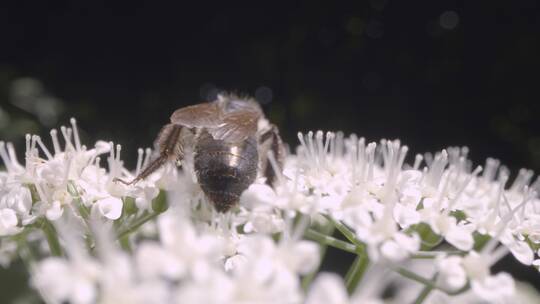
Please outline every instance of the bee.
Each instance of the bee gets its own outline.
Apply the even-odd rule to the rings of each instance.
[[[158,134],[155,145],[160,155],[152,161],[132,180],[128,182],[117,178],[116,181],[129,185],[136,183],[145,178],[168,162],[175,162],[179,165],[190,152],[193,158],[193,164],[198,183],[206,196],[218,212],[226,212],[238,204],[240,196],[257,178],[258,173],[265,177],[268,184],[272,184],[276,176],[268,158],[270,150],[274,156],[279,168],[282,163],[285,152],[284,145],[276,126],[268,122],[258,102],[249,98],[242,98],[232,95],[218,95],[217,100],[184,107],[176,110],[170,117],[170,123],[165,125]]]

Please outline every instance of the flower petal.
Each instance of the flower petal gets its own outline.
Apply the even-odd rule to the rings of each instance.
[[[123,204],[121,199],[114,197],[107,197],[109,198],[102,199],[97,201],[96,204],[101,214],[105,217],[112,220],[116,220],[116,219],[120,218],[122,211]]]
[[[348,303],[348,297],[347,293],[345,289],[343,280],[337,275],[328,273],[319,274],[313,283],[307,296],[306,303],[309,304],[337,304]]]
[[[63,209],[59,201],[54,201],[50,207],[50,208],[47,209],[45,214],[46,214],[47,219],[51,221],[54,221],[58,219],[62,216],[63,212]]]

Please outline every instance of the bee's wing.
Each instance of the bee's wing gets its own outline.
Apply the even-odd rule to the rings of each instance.
[[[230,142],[239,142],[244,140],[253,135],[257,132],[258,123],[261,113],[257,111],[247,110],[242,110],[238,111],[234,111],[223,115],[221,124],[214,128],[208,128],[208,131],[214,139],[227,141]]]
[[[171,123],[181,125],[190,128],[215,128],[219,126],[222,122],[220,118],[221,114],[221,110],[216,103],[203,103],[195,105],[189,106],[176,110],[171,116]]]

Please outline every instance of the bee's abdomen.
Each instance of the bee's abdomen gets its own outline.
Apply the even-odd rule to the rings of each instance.
[[[229,143],[219,140],[215,140],[209,135],[202,135],[195,148],[194,164],[199,184],[206,195],[213,203],[217,211],[222,212],[226,212],[237,203],[242,192],[250,186],[254,181],[257,175],[258,155],[255,138],[249,138],[243,142],[235,144]]]

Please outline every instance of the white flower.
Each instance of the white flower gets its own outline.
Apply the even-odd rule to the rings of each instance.
[[[268,237],[258,236],[247,236],[242,243],[238,246],[238,252],[246,257],[250,260],[256,260],[255,265],[260,269],[259,274],[264,277],[274,271],[283,271],[292,273],[307,274],[317,266],[319,262],[319,250],[317,245],[310,241],[286,242],[276,245],[272,239]]]
[[[505,273],[500,273],[492,276],[489,269],[493,261],[486,257],[487,253],[481,255],[473,251],[464,257],[452,256],[438,259],[437,266],[439,273],[438,282],[454,291],[466,285],[467,279],[470,280],[472,291],[479,298],[490,303],[504,303],[510,299],[514,294],[515,289],[514,282],[511,276]]]
[[[510,250],[510,251],[516,259],[520,262],[525,265],[531,265],[534,259],[534,253],[533,251],[527,243],[522,241],[513,240],[512,242],[506,243],[505,244]]]
[[[514,281],[506,274],[491,274],[490,267],[510,251],[523,264],[540,265],[540,260],[530,244],[540,244],[540,201],[534,191],[540,182],[530,184],[533,172],[522,170],[512,185],[507,186],[508,172],[495,161],[489,160],[481,177],[479,167],[473,171],[465,148],[449,148],[433,155],[417,156],[414,165],[404,164],[408,148],[397,140],[366,144],[364,139],[337,133],[312,132],[299,136],[300,144],[296,155],[288,155],[274,185],[262,184],[262,177],[241,194],[238,208],[226,214],[217,213],[205,197],[195,177],[192,160],[184,159],[181,174],[173,164],[168,164],[133,186],[113,182],[115,177],[134,178],[148,163],[152,152],[139,150],[138,168],[131,174],[124,168],[120,156],[121,146],[99,141],[90,151],[80,143],[75,121],[70,128],[60,128],[65,145],[61,146],[56,131],[51,132],[54,149],[48,150],[38,136],[27,136],[24,167],[18,163],[12,145],[0,142],[0,154],[7,172],[0,172],[0,236],[14,235],[24,229],[35,233],[33,222],[42,217],[52,222],[59,232],[63,257],[43,257],[32,271],[32,282],[47,302],[105,303],[383,303],[376,295],[389,285],[388,266],[405,263],[418,252],[422,241],[417,228],[427,225],[453,247],[461,251],[459,256],[443,251],[433,253],[432,272],[438,271],[437,284],[442,288],[455,292],[470,283],[471,289],[463,293],[463,299],[493,303],[510,301],[514,293]],[[341,222],[366,248],[371,265],[379,275],[366,276],[356,292],[348,296],[342,279],[330,274],[319,275],[307,294],[302,291],[301,278],[317,269],[321,256],[318,244],[302,239],[304,230],[310,228],[310,220],[323,217]],[[154,216],[151,202],[165,189],[175,190],[167,193],[169,209],[149,224],[158,229],[151,235],[126,233],[146,219]],[[10,263],[13,243],[0,240],[0,264]],[[492,237],[481,253],[474,252],[474,232]],[[47,247],[43,233],[31,234],[27,240]],[[59,224],[71,218],[74,233],[70,237]],[[452,301],[435,290],[427,301]],[[116,247],[118,232],[126,232],[120,241],[125,250]],[[107,169],[102,168],[99,156],[106,152]],[[94,226],[112,229],[105,233]]]
[[[186,271],[186,265],[179,260],[170,252],[166,250],[157,243],[149,242],[143,242],[138,248],[136,255],[136,263],[138,267],[138,271],[144,278],[158,278],[161,276],[174,280],[180,278]]]
[[[338,276],[334,274],[326,273],[321,273],[316,279],[311,286],[310,290],[307,296],[306,304],[345,304],[349,302],[347,291],[345,289],[343,280]]]
[[[419,250],[420,246],[420,238],[415,233],[411,236],[407,235],[403,233],[396,233],[393,237],[393,239],[390,239],[383,242],[380,248],[382,255],[386,258],[394,262],[402,261],[409,257],[409,255]]]
[[[439,275],[437,280],[440,285],[451,290],[458,290],[463,287],[464,287],[467,282],[467,274],[465,270],[462,266],[462,258],[458,256],[451,256],[447,257],[441,257],[437,259],[436,266],[439,271]]]
[[[70,303],[79,304],[93,303],[96,300],[97,292],[95,284],[98,276],[98,272],[97,265],[90,261],[82,261],[72,264],[60,258],[50,257],[39,263],[33,272],[32,281],[34,285],[43,295],[45,299],[55,302],[60,302],[69,301]]]
[[[458,224],[456,218],[445,213],[438,212],[432,208],[426,208],[421,211],[423,217],[430,225],[434,232],[443,236],[453,246],[461,250],[467,251],[471,250],[474,244],[474,240],[471,233],[474,231],[474,227],[470,225]]]
[[[311,286],[306,297],[306,304],[346,304],[348,303],[353,304],[357,303],[368,304],[383,304],[383,301],[372,296],[367,296],[357,289],[349,299],[343,280],[337,275],[329,273],[320,273]]]
[[[480,280],[472,280],[471,285],[473,292],[477,295],[482,299],[490,303],[504,303],[514,295],[515,291],[515,284],[513,278],[509,274],[505,273],[498,273],[497,275],[491,276],[486,277]]]
[[[177,265],[167,270],[169,275],[179,279],[187,269],[191,275],[198,276],[206,276],[210,274],[198,270],[203,269],[207,269],[210,264],[219,260],[223,251],[223,241],[217,238],[215,234],[199,234],[187,219],[171,212],[163,215],[158,219],[158,228],[160,236],[160,240],[163,247],[167,252],[167,256],[176,260]]]
[[[16,214],[14,210],[7,208],[3,208],[5,209],[0,209],[0,236],[11,235],[12,235],[20,231],[21,230],[17,227],[18,221]]]
[[[258,208],[266,208],[267,209],[273,206],[276,202],[278,198],[275,192],[272,188],[265,184],[251,184],[242,194],[240,198],[240,204],[244,207],[250,210]]]
[[[0,207],[12,209],[23,217],[28,215],[31,209],[32,203],[32,199],[30,191],[27,187],[19,185],[14,184],[3,189],[0,188]]]
[[[7,268],[17,256],[17,251],[18,249],[16,241],[7,238],[3,238],[1,239],[0,240],[0,266]]]
[[[174,303],[199,303],[218,304],[235,303],[234,299],[235,287],[234,281],[220,271],[213,271],[207,275],[205,281],[190,281],[179,286],[174,296]],[[246,292],[256,292],[249,286],[243,286],[246,288]],[[258,301],[254,301],[250,303],[258,303]]]
[[[97,201],[94,206],[98,209],[101,215],[109,219],[114,220],[118,219],[121,215],[122,211],[123,203],[121,199],[114,197],[106,197],[108,198],[101,199]]]
[[[45,216],[46,214],[47,219],[51,220],[52,221],[56,220],[61,217],[63,213],[63,209],[61,206],[61,205],[60,201],[53,201],[52,203],[46,211]]]
[[[134,191],[133,196],[136,197],[135,202],[137,206],[140,210],[148,210],[151,208],[151,204],[153,200],[157,197],[159,193],[159,189],[157,187],[153,186],[145,186],[141,187],[137,187],[137,190]]]
[[[393,210],[393,216],[396,221],[401,227],[406,228],[412,225],[417,224],[421,221],[421,213],[416,210],[416,206],[412,207],[413,206],[407,206],[400,204],[396,204]]]
[[[278,199],[277,195],[272,188],[267,185],[261,184],[252,184],[248,189],[243,192],[240,198],[240,204],[243,210],[238,217],[244,218],[243,222],[245,223],[243,229],[245,233],[257,232],[264,233],[274,233],[283,231],[284,227],[284,223],[283,219],[276,211],[275,205]]]

